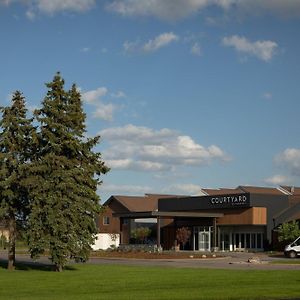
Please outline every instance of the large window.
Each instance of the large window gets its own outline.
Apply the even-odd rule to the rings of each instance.
[[[230,250],[230,234],[227,232],[225,232],[220,234],[220,249],[224,251]]]
[[[233,250],[244,249],[263,249],[263,233],[236,233],[232,235],[232,240],[234,248]]]
[[[261,232],[251,232],[251,230],[247,231],[248,230],[238,232],[233,230],[234,229],[228,230],[220,229],[218,246],[219,244],[219,249],[223,251],[242,251],[246,249],[261,250],[263,249],[263,244],[264,234]]]

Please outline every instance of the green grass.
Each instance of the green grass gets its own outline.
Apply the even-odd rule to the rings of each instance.
[[[29,265],[19,265],[17,271],[11,272],[5,270],[3,260],[0,266],[0,299],[124,299],[281,299],[296,298],[300,296],[300,271],[225,270],[184,269],[178,268],[142,267],[107,265],[73,265],[61,273],[51,272],[49,268]]]
[[[291,265],[293,264],[300,265],[300,259],[290,259],[288,260],[275,260],[270,263],[275,264],[286,264]]]

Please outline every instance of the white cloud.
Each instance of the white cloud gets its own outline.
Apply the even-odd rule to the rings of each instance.
[[[56,13],[63,12],[74,12],[79,13],[84,12],[89,10],[96,5],[96,1],[94,0],[38,0],[0,0],[0,4],[7,6],[11,5],[13,3],[19,3],[27,7],[25,14],[28,19],[33,20],[35,19],[37,13],[42,13],[48,15],[52,15]]]
[[[126,94],[122,91],[118,91],[115,93],[113,93],[110,95],[114,98],[125,98],[126,96]]]
[[[52,1],[46,0],[34,0],[36,1],[31,1],[38,9],[40,11],[47,14],[53,14],[57,12],[64,11],[83,12],[91,9],[95,4],[95,0],[50,0]]]
[[[30,10],[27,10],[25,14],[28,19],[32,21],[36,18],[36,15],[32,9],[28,9]]]
[[[200,56],[202,55],[202,51],[200,46],[197,42],[193,44],[191,48],[191,53],[195,55]]]
[[[271,14],[285,18],[292,17],[300,17],[300,1],[298,0],[212,0],[114,0],[107,1],[106,8],[111,11],[124,16],[153,16],[165,20],[172,21],[184,18],[196,14],[205,8],[214,6],[223,9],[226,14],[231,13],[235,15],[240,12],[243,15],[262,15]],[[96,0],[1,0],[0,4],[7,6],[13,3],[20,3],[27,6],[32,13],[39,12],[50,15],[63,11],[78,12],[82,12],[87,11],[96,6]]]
[[[164,33],[160,34],[153,39],[151,39],[145,43],[143,44],[138,40],[131,42],[126,40],[123,44],[123,48],[125,52],[143,52],[145,53],[154,52],[162,48],[167,46],[171,43],[179,40],[178,36],[172,32],[167,32],[169,33]]]
[[[268,92],[265,92],[262,96],[263,98],[268,100],[272,99],[273,96],[272,93]]]
[[[244,14],[251,15],[261,15],[270,14],[281,17],[286,18],[300,17],[300,0],[289,0],[285,1],[281,0],[223,0],[223,4],[227,5],[227,10],[231,9],[235,11],[239,11]]]
[[[264,180],[267,184],[276,185],[278,185],[289,184],[290,180],[290,178],[286,176],[280,175],[274,175],[274,176],[267,178]]]
[[[123,48],[125,52],[134,52],[138,50],[140,46],[139,47],[139,42],[137,41],[134,42],[126,41],[123,44]]]
[[[153,52],[161,48],[166,46],[172,42],[176,41],[180,38],[172,32],[168,32],[170,33],[163,33],[159,35],[152,40],[149,40],[143,47],[143,51],[148,52]]]
[[[280,165],[281,165],[291,171],[292,175],[300,176],[300,149],[294,148],[286,148],[282,153],[278,154],[275,158],[275,162]]]
[[[201,188],[199,185],[187,183],[188,184],[174,184],[167,187],[163,190],[164,193],[179,194],[188,195],[186,196],[193,195],[203,195],[202,191],[201,193]]]
[[[112,103],[103,103],[102,99],[100,99],[108,94],[108,89],[105,87],[99,87],[99,88],[82,93],[82,98],[84,102],[88,104],[93,105],[96,107],[92,115],[94,118],[98,118],[102,119],[106,121],[112,121],[114,113],[120,108],[120,106]]]
[[[271,14],[283,17],[300,17],[300,0],[290,0],[286,1],[280,0],[202,0],[125,0],[114,0],[107,5],[107,9],[123,16],[153,16],[165,20],[172,21],[184,18],[197,13],[202,10],[208,7],[213,6],[223,9],[225,13],[231,13],[235,14],[240,13],[244,15],[258,15]]]
[[[206,6],[209,1],[207,0],[148,0],[119,0],[113,1],[107,5],[107,8],[112,11],[125,16],[133,16],[137,15],[142,16],[153,16],[157,17],[161,19],[172,20],[180,19],[198,11],[200,9]]]
[[[196,142],[189,136],[181,135],[177,132],[166,128],[156,131],[150,128],[131,125],[127,125],[123,127],[111,128],[105,129],[99,132],[103,139],[110,143],[110,147],[103,152],[104,159],[111,168],[120,169],[129,169],[147,171],[175,171],[176,167],[181,166],[197,166],[206,165],[216,160],[225,161],[229,160],[228,156],[218,147],[214,145],[207,147],[202,146]]]
[[[0,4],[3,5],[8,6],[15,0],[0,0]]]
[[[171,170],[171,167],[166,165],[165,164],[151,161],[136,161],[132,159],[128,159],[124,158],[125,159],[114,159],[110,160],[108,159],[107,158],[106,163],[110,168],[115,169],[127,170],[146,171],[152,171],[156,172],[161,171],[166,171]]]
[[[106,87],[100,87],[95,90],[92,90],[82,93],[83,102],[84,101],[90,104],[98,102],[102,99],[99,98],[101,98],[107,94],[108,90]]]
[[[151,188],[149,186],[129,185],[125,185],[109,184],[104,182],[101,186],[100,188],[100,192],[113,193],[111,194],[118,195],[116,194],[123,195],[143,195],[146,193],[147,193],[151,192]]]
[[[274,55],[278,46],[279,45],[275,42],[268,40],[260,40],[253,42],[249,41],[247,38],[240,36],[234,35],[229,37],[225,37],[221,40],[224,46],[234,47],[236,51],[246,54],[255,56],[260,59],[266,61],[270,61]]]
[[[90,51],[92,49],[88,47],[84,47],[80,49],[80,52],[86,53]]]
[[[101,131],[101,135],[105,136],[111,141],[120,141],[124,140],[137,141],[141,140],[145,142],[148,140],[155,143],[161,142],[162,140],[177,135],[178,133],[172,130],[164,128],[158,131],[155,131],[149,128],[145,127],[140,127],[129,124],[123,127],[109,128],[105,129]]]
[[[92,115],[94,118],[98,118],[107,121],[111,121],[113,120],[113,116],[116,111],[116,110],[120,107],[116,105],[111,103],[105,104],[100,102],[100,103],[97,104],[97,107],[95,111],[94,111]]]
[[[99,193],[106,193],[116,195],[140,195],[144,196],[145,193],[153,193],[154,189],[149,186],[139,185],[133,185],[111,184],[105,182],[100,186]],[[174,184],[164,188],[160,190],[156,188],[155,193],[167,194],[178,195],[188,195],[186,196],[195,195],[204,195],[201,192],[201,188],[199,185],[191,184]]]

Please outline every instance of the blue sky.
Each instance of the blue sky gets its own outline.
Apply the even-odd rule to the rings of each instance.
[[[0,0],[0,37],[1,41],[0,70],[1,77],[0,88],[1,105],[8,105],[11,92],[18,89],[23,92],[30,110],[38,107],[46,92],[44,83],[51,81],[56,71],[61,71],[68,89],[74,81],[80,87],[87,115],[88,135],[102,135],[102,143],[97,147],[112,170],[103,177],[103,185],[99,187],[99,194],[104,201],[112,194],[127,194],[136,195],[147,193],[197,194],[202,187],[234,187],[241,185],[275,186],[279,184],[300,185],[300,127],[299,123],[300,101],[300,30],[300,1],[262,0],[125,0],[121,1],[63,0]]]

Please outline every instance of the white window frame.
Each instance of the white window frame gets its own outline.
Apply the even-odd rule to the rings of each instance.
[[[103,216],[103,225],[107,225],[106,226],[110,225],[110,217],[108,216]]]

